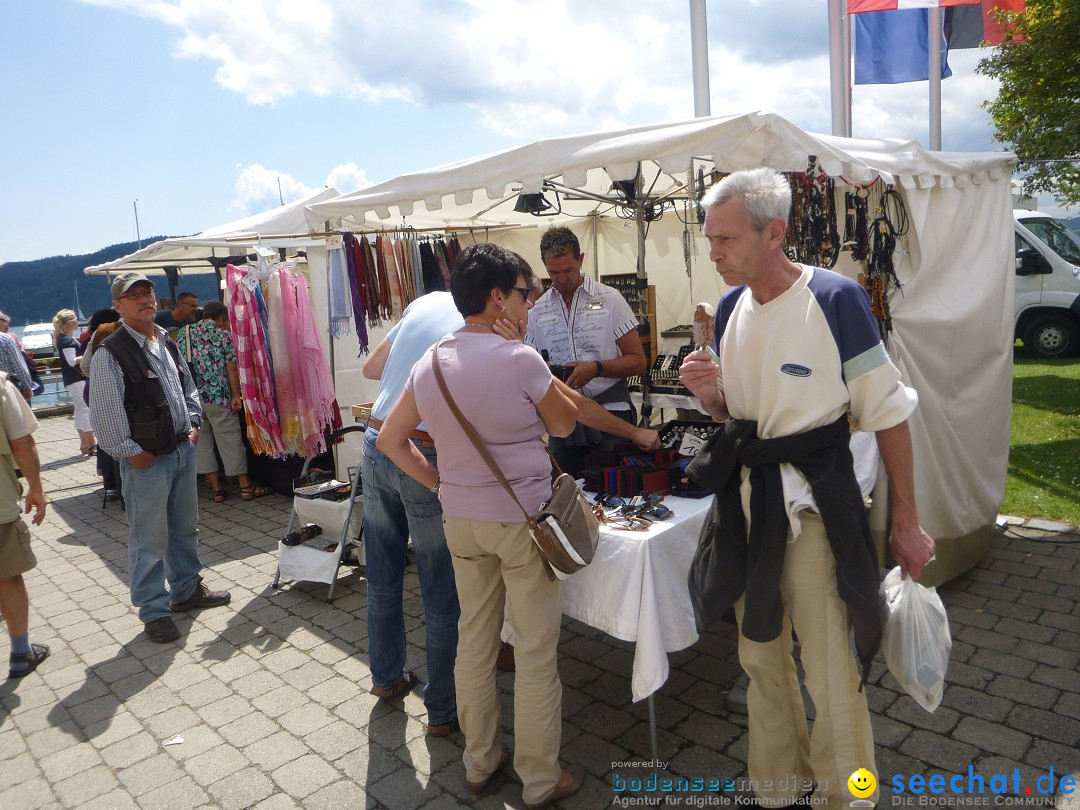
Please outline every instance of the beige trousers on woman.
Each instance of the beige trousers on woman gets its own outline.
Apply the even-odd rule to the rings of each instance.
[[[800,538],[787,544],[780,588],[786,611],[780,635],[770,643],[756,643],[739,635],[739,659],[750,678],[748,693],[749,741],[748,770],[755,792],[764,805],[780,807],[792,802],[814,785],[816,800],[828,799],[829,808],[848,808],[853,798],[847,787],[848,778],[861,767],[877,775],[872,733],[865,691],[858,691],[860,678],[850,643],[850,626],[845,605],[837,593],[835,560],[819,516],[803,510]],[[792,651],[792,628],[799,639],[806,686],[815,706],[815,721],[810,735]],[[741,627],[744,604],[741,597],[734,608]],[[877,792],[867,798],[876,802]]]
[[[515,633],[514,767],[523,784],[523,799],[529,804],[539,803],[553,791],[560,776],[558,757],[561,741],[561,685],[557,670],[557,650],[562,612],[560,583],[548,580],[526,524],[479,521],[443,515],[444,531],[452,557],[461,611],[455,672],[458,717],[466,742],[463,759],[468,781],[481,781],[495,770],[500,758],[499,724],[500,713],[495,680],[495,662],[499,648],[505,596]]]

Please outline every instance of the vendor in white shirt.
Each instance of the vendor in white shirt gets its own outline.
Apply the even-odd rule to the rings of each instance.
[[[551,288],[537,300],[529,314],[527,342],[546,354],[549,363],[572,368],[567,383],[627,422],[635,422],[636,415],[630,401],[626,378],[646,371],[646,359],[637,328],[637,317],[618,291],[583,275],[581,271],[584,260],[577,237],[566,227],[554,227],[545,232],[540,243],[541,257],[552,283]],[[549,447],[563,471],[576,475],[582,468],[589,449],[609,447],[617,440],[614,436],[587,428],[579,422],[574,433],[565,438],[549,438]]]

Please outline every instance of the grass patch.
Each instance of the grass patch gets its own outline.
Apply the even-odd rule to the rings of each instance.
[[[1080,525],[1080,359],[1046,361],[1034,360],[1017,349],[1014,358],[1013,402],[1008,473],[1005,495],[1000,511],[1005,514],[1051,519]]]

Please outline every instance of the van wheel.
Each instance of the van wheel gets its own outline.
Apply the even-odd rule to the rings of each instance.
[[[1076,354],[1080,348],[1080,330],[1067,316],[1045,315],[1036,318],[1029,324],[1024,333],[1023,340],[1026,350],[1036,358],[1049,359],[1069,357]]]

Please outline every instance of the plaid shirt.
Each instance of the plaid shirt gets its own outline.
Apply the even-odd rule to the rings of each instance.
[[[111,351],[107,350],[93,352],[90,374],[90,421],[98,442],[107,453],[115,458],[135,456],[144,449],[131,438],[128,415],[124,405],[125,381],[121,368]],[[164,343],[168,338],[164,329],[155,325],[158,341],[153,343],[125,323],[123,327],[136,340],[146,356],[151,367],[159,377],[177,433],[184,433],[201,424],[201,403],[190,372],[181,377]]]
[[[27,391],[31,389],[32,383],[24,358],[13,336],[0,332],[0,371],[5,371],[21,391]]]

